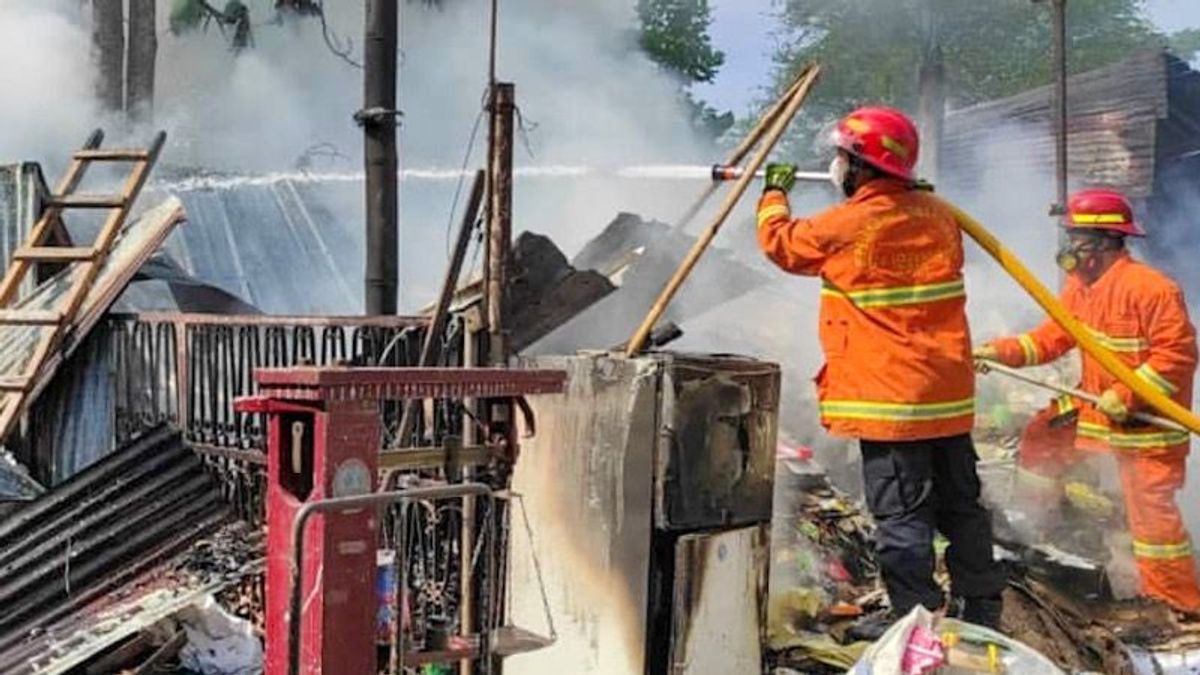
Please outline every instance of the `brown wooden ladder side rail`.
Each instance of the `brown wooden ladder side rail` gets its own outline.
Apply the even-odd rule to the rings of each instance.
[[[73,156],[61,180],[46,201],[43,211],[22,246],[16,250],[0,285],[0,326],[33,326],[41,328],[31,355],[17,374],[10,373],[0,378],[0,441],[4,440],[27,407],[29,397],[53,351],[67,335],[121,232],[129,213],[157,160],[166,139],[166,132],[158,131],[148,148],[100,148],[104,134],[97,129]],[[67,291],[54,299],[51,308],[27,309],[16,307],[20,286],[37,264],[61,264],[71,281]],[[62,219],[64,212],[77,209],[108,211],[102,226],[91,246],[52,245],[51,233],[65,231]],[[132,167],[119,192],[111,195],[79,193],[77,189],[92,163],[129,163]]]

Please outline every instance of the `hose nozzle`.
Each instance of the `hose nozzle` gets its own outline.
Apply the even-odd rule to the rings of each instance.
[[[718,182],[733,181],[741,178],[744,174],[744,168],[739,166],[733,166],[714,164],[711,171],[712,180]],[[795,176],[797,181],[814,182],[823,182],[827,183],[831,181],[828,171],[823,172],[805,171],[796,171]],[[756,178],[765,178],[765,170],[761,169],[754,174]]]

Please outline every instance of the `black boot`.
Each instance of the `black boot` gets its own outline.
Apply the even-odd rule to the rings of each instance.
[[[994,630],[1000,630],[1001,617],[1003,605],[1001,596],[993,597],[971,598],[964,598],[961,619],[966,622]]]

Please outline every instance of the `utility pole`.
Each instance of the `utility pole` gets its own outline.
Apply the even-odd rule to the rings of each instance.
[[[135,122],[148,122],[152,119],[155,84],[157,45],[155,0],[129,0],[128,31],[128,51],[126,61],[126,109],[128,118]]]
[[[940,42],[939,22],[937,10],[938,0],[925,0],[923,21],[925,34],[925,40],[918,72],[919,109],[918,115],[921,137],[920,170],[922,177],[934,183],[938,182],[945,118],[945,78],[944,57]]]
[[[489,189],[488,200],[487,236],[485,243],[485,285],[489,364],[495,366],[507,365],[508,344],[504,313],[504,300],[512,236],[513,154],[515,106],[515,86],[511,83],[497,83],[492,87],[489,104],[490,122],[490,136],[488,166]]]
[[[364,48],[364,108],[355,114],[355,119],[364,129],[366,224],[365,310],[368,315],[390,315],[397,313],[398,243],[397,220],[398,189],[396,130],[396,120],[400,113],[396,109],[396,79],[398,28],[397,0],[366,0]]]
[[[1067,45],[1066,0],[1051,0],[1053,13],[1054,49],[1055,72],[1056,76],[1055,97],[1056,132],[1056,168],[1057,202],[1052,211],[1053,216],[1065,215],[1068,196],[1068,140],[1067,57],[1066,53]]]
[[[93,0],[93,31],[92,38],[98,66],[97,95],[104,112],[119,113],[125,109],[124,104],[125,12],[123,0]]]
[[[1054,80],[1054,93],[1052,99],[1053,119],[1055,139],[1056,186],[1056,203],[1051,207],[1050,216],[1058,217],[1065,214],[1068,195],[1068,110],[1067,23],[1066,18],[1067,0],[1031,0],[1036,4],[1048,4],[1051,13],[1052,25],[1052,51]]]

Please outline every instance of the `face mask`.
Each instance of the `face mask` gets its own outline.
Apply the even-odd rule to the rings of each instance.
[[[846,183],[850,168],[849,160],[843,155],[839,153],[832,160],[830,164],[829,171],[830,180],[836,189],[844,193],[846,192]]]
[[[1093,242],[1087,242],[1079,244],[1068,244],[1056,254],[1056,262],[1060,268],[1069,273],[1079,271],[1088,274],[1094,272],[1100,263],[1097,253],[1100,249],[1100,244]]]
[[[1068,246],[1060,250],[1056,255],[1056,263],[1061,269],[1068,273],[1074,272],[1078,268],[1080,260],[1078,255],[1072,247]]]

